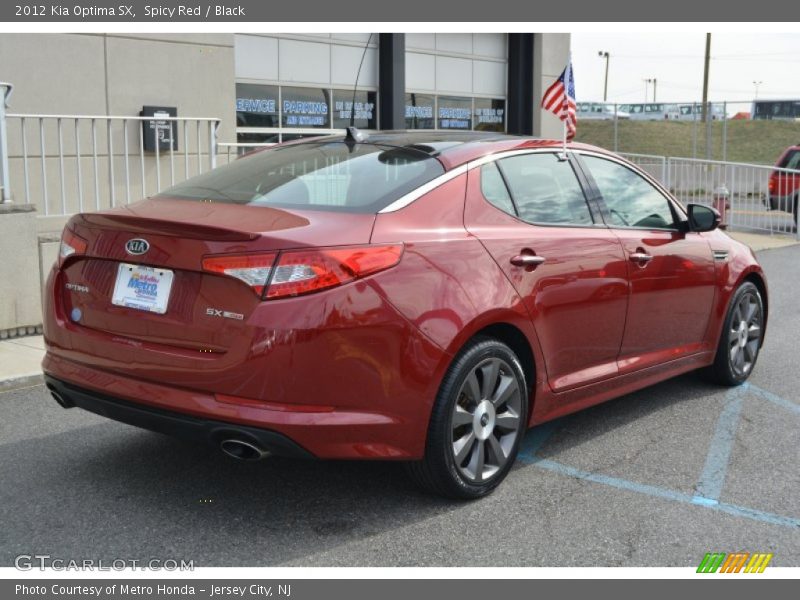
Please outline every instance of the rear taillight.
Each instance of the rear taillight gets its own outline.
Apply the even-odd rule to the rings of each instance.
[[[360,246],[353,247],[292,250],[266,254],[210,257],[203,260],[204,270],[237,278],[245,282],[261,297],[268,300],[303,295],[335,287],[395,266],[400,260],[403,250],[402,244],[388,245]]]
[[[88,245],[86,241],[67,228],[65,228],[62,235],[59,253],[59,266],[61,266],[68,257],[75,255],[80,255],[85,254]]]
[[[278,253],[271,253],[267,254],[208,257],[203,260],[203,270],[225,275],[241,280],[253,289],[259,296],[263,295],[264,287],[269,277]]]
[[[774,192],[776,187],[776,179],[775,174],[771,175],[768,181],[768,188],[769,192]]]
[[[266,298],[271,299],[312,293],[340,285],[394,266],[399,262],[403,249],[402,245],[387,245],[383,246],[364,246],[344,248],[297,250],[282,252],[268,287]]]

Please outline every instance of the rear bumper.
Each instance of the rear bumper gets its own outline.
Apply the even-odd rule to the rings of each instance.
[[[216,436],[226,428],[244,428],[257,439],[263,439],[265,446],[273,445],[278,435],[289,444],[280,443],[280,449],[291,447],[299,450],[302,455],[328,459],[416,459],[422,456],[428,419],[402,417],[395,411],[380,412],[373,410],[346,408],[321,408],[317,413],[303,406],[271,404],[268,408],[260,402],[160,384],[107,371],[62,357],[50,350],[43,361],[43,368],[47,382],[55,387],[58,392],[77,406],[104,416],[133,425],[199,441],[218,442]]]
[[[285,436],[272,431],[190,416],[130,402],[93,390],[77,386],[45,374],[45,382],[48,389],[60,397],[60,404],[66,408],[77,407],[111,419],[142,428],[195,442],[207,443],[217,445],[224,440],[233,438],[247,440],[274,455],[296,458],[313,458],[312,454]]]
[[[384,298],[379,277],[290,300],[259,303],[241,323],[218,322],[213,326],[233,340],[224,352],[205,353],[151,340],[160,330],[154,323],[135,314],[128,315],[142,338],[131,332],[120,334],[83,325],[70,319],[70,298],[81,294],[65,289],[64,273],[54,268],[48,281],[44,311],[44,332],[47,354],[42,365],[46,374],[58,380],[131,403],[203,419],[273,431],[283,435],[318,458],[415,460],[423,456],[430,412],[441,378],[451,358]],[[209,324],[201,310],[198,327],[214,328]],[[192,305],[204,306],[202,294]]]

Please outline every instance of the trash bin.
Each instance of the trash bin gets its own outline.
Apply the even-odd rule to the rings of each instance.
[[[725,185],[720,185],[714,190],[712,200],[712,205],[719,213],[721,217],[719,228],[722,229],[726,229],[728,225],[728,212],[731,208],[730,201],[730,193]]]

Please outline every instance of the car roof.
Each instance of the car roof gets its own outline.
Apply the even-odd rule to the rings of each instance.
[[[364,143],[397,147],[414,148],[440,160],[448,170],[490,154],[520,149],[537,148],[557,148],[562,146],[563,140],[521,136],[492,132],[468,131],[413,131],[399,130],[393,131],[362,132],[368,135]],[[318,143],[324,141],[346,141],[346,135],[336,135],[293,142],[289,144],[308,143]],[[568,143],[567,147],[572,150],[585,149],[607,153],[604,149],[581,143]]]

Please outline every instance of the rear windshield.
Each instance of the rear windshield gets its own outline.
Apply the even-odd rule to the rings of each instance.
[[[287,208],[329,210],[360,213],[377,212],[405,194],[444,173],[441,163],[418,149],[407,147],[392,147],[369,144],[348,144],[343,141],[294,144],[262,151],[188,180],[160,193],[156,198],[175,198],[209,202]]]
[[[781,161],[781,163],[777,166],[791,169],[800,169],[800,151],[794,150],[787,153]]]

